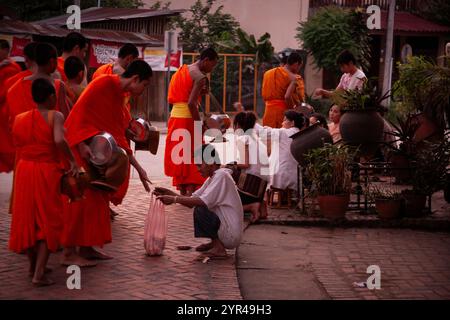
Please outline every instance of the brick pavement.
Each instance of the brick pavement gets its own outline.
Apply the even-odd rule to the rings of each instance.
[[[58,264],[60,253],[53,255],[48,265],[54,269],[50,276],[57,284],[46,288],[33,288],[26,274],[28,265],[26,256],[12,253],[7,250],[7,243],[9,235],[10,216],[6,212],[6,202],[1,202],[0,211],[0,299],[189,299],[241,299],[236,273],[234,251],[230,251],[231,257],[226,260],[211,260],[205,264],[195,260],[199,255],[194,249],[187,251],[179,251],[176,247],[180,245],[188,245],[194,247],[204,241],[193,238],[193,224],[191,210],[179,205],[166,207],[169,217],[169,228],[164,256],[158,257],[147,257],[143,245],[143,229],[145,216],[148,209],[150,197],[144,191],[138,182],[134,179],[124,203],[116,209],[119,215],[113,223],[113,242],[105,247],[105,251],[113,256],[113,260],[100,262],[95,268],[82,269],[81,280],[82,290],[67,290],[66,285],[66,269]],[[168,180],[152,181],[159,186],[168,186]]]
[[[282,226],[256,225],[247,229],[243,242],[238,250],[238,274],[240,278],[249,269],[253,277],[260,277],[253,280],[253,287],[249,288],[241,286],[244,298],[249,299],[258,289],[259,284],[263,289],[269,273],[273,284],[273,278],[280,277],[279,292],[270,292],[272,299],[291,299],[292,295],[286,297],[286,292],[300,291],[307,286],[303,281],[296,281],[295,272],[299,273],[310,271],[325,294],[322,299],[450,299],[450,234],[412,230],[386,229],[298,228]],[[369,290],[365,288],[355,288],[352,283],[366,281],[369,276],[366,271],[369,265],[378,265],[381,270],[381,290]],[[281,281],[283,274],[291,274],[293,281]]]

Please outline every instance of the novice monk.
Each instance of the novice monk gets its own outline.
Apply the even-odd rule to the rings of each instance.
[[[157,196],[164,204],[169,205],[178,203],[191,208],[195,206],[194,213],[194,223],[195,237],[200,238],[210,238],[211,242],[200,246],[195,249],[198,251],[205,251],[205,255],[212,258],[217,257],[227,257],[226,249],[232,249],[238,247],[241,241],[243,232],[243,210],[237,189],[231,174],[231,170],[225,168],[221,169],[221,163],[216,151],[212,145],[203,145],[198,156],[199,160],[197,166],[203,177],[208,178],[202,186],[190,196],[182,196],[168,189],[162,188],[155,188],[154,192]]]
[[[53,80],[51,74],[56,70],[57,62],[57,50],[53,45],[46,43],[37,43],[35,49],[35,60],[37,67],[36,72],[29,76],[19,80],[8,90],[7,99],[7,104],[9,115],[9,122],[11,126],[14,121],[14,118],[19,114],[23,112],[28,111],[36,107],[36,103],[33,101],[31,93],[31,87],[32,81],[38,78],[45,78],[52,82],[55,88],[57,100],[55,110],[60,111],[66,116],[69,114],[69,107],[66,100],[65,85],[59,80]]]
[[[29,272],[34,286],[46,286],[54,283],[44,274],[49,271],[46,266],[50,252],[54,252],[58,249],[62,227],[62,200],[60,190],[60,185],[63,169],[60,164],[59,154],[63,154],[70,163],[70,174],[76,175],[79,170],[75,162],[74,156],[70,150],[64,137],[64,116],[59,112],[53,110],[56,102],[56,91],[49,80],[40,78],[33,81],[32,88],[32,96],[37,108],[18,115],[15,120],[13,127],[13,136],[15,145],[20,151],[21,157],[16,166],[15,173],[15,187],[19,192],[14,192],[12,207],[12,217],[9,246],[10,250],[19,253],[27,251],[30,264]]]
[[[88,44],[87,40],[81,33],[77,32],[71,32],[64,38],[63,45],[63,52],[61,56],[57,60],[58,65],[57,66],[57,77],[61,79],[65,82],[67,81],[67,77],[64,71],[64,64],[66,59],[71,56],[75,56],[84,61],[88,48]],[[86,76],[83,80],[83,85],[87,85]],[[87,72],[85,71],[85,77]]]
[[[262,90],[262,95],[266,104],[263,120],[263,126],[266,126],[274,128],[281,128],[285,111],[294,107],[305,101],[304,83],[302,77],[298,74],[303,63],[301,56],[297,53],[294,52],[289,55],[285,66],[275,68],[268,71],[264,74]]]
[[[15,153],[8,127],[8,116],[7,109],[5,105],[7,90],[8,89],[6,82],[15,75],[20,73],[21,69],[19,65],[9,58],[9,54],[10,46],[8,41],[0,39],[0,172],[9,172],[13,169],[14,163],[14,155]]]
[[[93,80],[100,76],[104,74],[116,74],[120,75],[126,70],[130,63],[137,59],[139,56],[139,52],[136,46],[129,43],[122,46],[119,50],[118,55],[118,59],[114,63],[106,64],[98,68],[93,74],[92,79]]]
[[[193,161],[194,138],[194,121],[201,121],[198,108],[198,105],[202,95],[207,93],[207,79],[206,74],[211,73],[219,59],[218,54],[211,48],[203,50],[200,56],[200,60],[191,65],[183,65],[173,76],[170,83],[168,95],[169,103],[174,105],[168,122],[168,131],[166,139],[166,147],[164,157],[164,174],[173,178],[173,186],[177,187],[183,195],[191,195],[193,191],[203,184],[205,179],[201,176]],[[190,141],[186,142],[175,136],[180,130],[176,129],[185,129],[190,135]],[[183,152],[188,152],[188,150],[176,151],[180,144],[191,146],[189,155],[183,155]],[[190,159],[189,163],[184,162],[184,158]],[[195,134],[201,136],[203,132],[196,132]]]
[[[67,95],[69,101],[72,108],[85,88],[82,84],[85,74],[85,66],[82,60],[75,56],[70,56],[65,60],[64,65],[64,71],[68,80],[65,82],[66,87]]]
[[[149,180],[146,173],[133,156],[125,134],[127,127],[126,121],[127,111],[125,104],[125,95],[130,94],[137,97],[142,94],[145,89],[149,84],[152,73],[151,67],[144,61],[137,60],[130,64],[127,70],[121,75],[106,75],[98,78],[89,84],[75,105],[66,122],[67,138],[70,146],[74,151],[77,160],[80,166],[87,167],[92,155],[87,140],[100,133],[107,132],[113,136],[118,146],[126,150],[131,164],[135,167],[146,190],[151,191],[148,184]],[[89,259],[109,259],[112,258],[92,247],[97,246],[101,247],[112,241],[109,208],[110,193],[96,189],[90,188],[85,191],[84,199],[70,204],[63,235],[63,244],[66,248],[63,261],[63,265],[77,264],[85,267],[85,262],[76,254],[75,247],[80,247],[80,256]]]

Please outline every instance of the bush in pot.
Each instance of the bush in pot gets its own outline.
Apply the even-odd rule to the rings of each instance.
[[[373,186],[369,188],[368,193],[369,199],[375,203],[376,209],[380,218],[386,220],[395,219],[400,217],[402,205],[404,201],[401,192],[394,191],[388,188],[383,188],[379,186]]]
[[[386,110],[381,104],[384,100],[390,97],[389,92],[382,96],[373,83],[374,79],[366,82],[361,90],[336,90],[332,97],[333,102],[341,107],[342,115],[340,122],[340,133],[345,144],[358,147],[360,155],[365,156],[372,156],[378,147],[384,141],[384,121],[380,113]]]
[[[349,167],[355,154],[354,150],[347,146],[339,146],[326,143],[324,147],[311,150],[306,156],[308,164],[306,168],[307,175],[312,184],[311,192],[317,197],[321,213],[327,218],[331,220],[340,219],[344,218],[347,210],[350,197],[351,181],[351,174]]]
[[[431,196],[436,192],[445,189],[447,168],[450,163],[450,142],[447,137],[439,143],[424,142],[424,147],[417,151],[413,159],[412,172],[412,189],[402,192],[405,199],[405,214],[408,216],[417,217],[422,216],[426,202],[426,197]]]

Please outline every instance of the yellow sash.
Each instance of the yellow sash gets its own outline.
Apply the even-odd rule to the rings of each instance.
[[[188,103],[175,103],[173,106],[171,113],[171,117],[178,118],[192,118],[192,116],[188,106]]]

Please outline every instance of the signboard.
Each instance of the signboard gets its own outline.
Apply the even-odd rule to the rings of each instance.
[[[0,34],[0,39],[3,39],[8,41],[10,45],[11,48],[10,53],[10,57],[16,61],[24,61],[23,54],[23,50],[26,45],[27,44],[31,42],[31,37],[29,36],[17,36]]]
[[[104,64],[113,63],[118,57],[118,53],[120,49],[123,44],[122,43],[118,43],[99,40],[91,40],[89,59],[89,66],[95,68],[99,67]],[[138,50],[140,54],[140,58],[142,58],[143,47],[137,46]]]
[[[173,54],[177,52],[176,48],[178,48],[178,33],[177,33],[174,31],[165,31],[164,45],[164,49],[167,53],[169,50],[169,44],[170,46],[172,55]]]
[[[168,59],[166,52],[164,48],[158,48],[148,47],[144,49],[144,59],[151,67],[153,71],[167,71],[167,67]],[[182,64],[182,51],[180,47],[177,52],[171,55],[171,71],[176,71]]]

